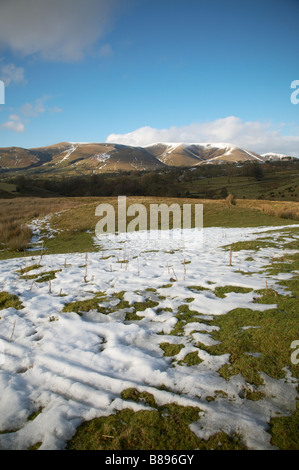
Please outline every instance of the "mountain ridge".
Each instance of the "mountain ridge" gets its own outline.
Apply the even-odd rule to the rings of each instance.
[[[197,167],[204,164],[239,163],[250,161],[262,163],[271,160],[288,160],[297,158],[288,155],[271,152],[260,154],[230,143],[183,143],[159,142],[144,146],[133,146],[115,143],[77,142],[60,142],[52,145],[27,149],[20,147],[8,147],[0,148],[0,173],[19,173],[58,176],[67,176],[128,171],[143,171],[164,169],[168,167]]]

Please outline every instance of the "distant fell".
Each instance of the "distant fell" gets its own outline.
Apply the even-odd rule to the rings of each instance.
[[[37,148],[28,149],[17,147],[0,148],[0,173],[14,173],[32,175],[36,174],[47,176],[77,176],[89,174],[110,173],[117,173],[123,171],[146,171],[157,170],[169,167],[195,167],[206,164],[236,163],[250,161],[262,163],[271,160],[289,160],[295,157],[271,152],[260,155],[255,152],[227,143],[164,143],[160,142],[142,147],[108,143],[62,142],[53,145]]]

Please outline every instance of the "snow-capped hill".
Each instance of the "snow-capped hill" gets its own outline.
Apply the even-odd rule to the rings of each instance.
[[[46,174],[50,176],[74,176],[78,175],[126,171],[152,171],[170,167],[196,167],[205,164],[238,163],[251,161],[256,162],[292,160],[296,157],[271,152],[260,155],[254,152],[230,143],[221,142],[213,143],[205,142],[201,143],[159,142],[141,147],[127,145],[115,143],[95,143],[79,142],[61,142],[50,146],[27,149],[11,147],[7,148],[0,148],[0,170],[7,172],[26,171],[26,174]]]
[[[262,156],[264,160],[292,160],[296,158],[289,155],[278,153],[270,152],[260,155]]]
[[[236,146],[230,143],[170,143],[162,142],[146,146],[146,150],[154,155],[162,162],[170,166],[195,166],[204,163],[213,163],[230,162],[234,163],[242,161],[264,161],[262,157],[256,153]]]

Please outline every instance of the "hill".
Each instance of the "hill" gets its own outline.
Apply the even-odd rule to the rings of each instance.
[[[249,161],[260,162],[275,160],[293,159],[293,157],[280,154],[268,153],[261,155],[243,148],[227,143],[192,143],[188,144],[178,143],[158,143],[142,147],[138,147],[109,143],[62,142],[57,144],[44,147],[27,149],[18,147],[0,148],[0,174],[18,174],[48,176],[78,176],[103,173],[117,173],[123,171],[142,171],[157,170],[169,167],[195,167],[205,164],[236,163]]]

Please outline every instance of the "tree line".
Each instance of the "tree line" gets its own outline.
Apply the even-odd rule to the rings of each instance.
[[[40,192],[44,195],[48,193],[62,196],[77,197],[88,196],[105,197],[122,195],[133,196],[186,197],[192,197],[192,184],[201,179],[213,178],[221,176],[231,177],[236,176],[243,176],[260,180],[276,172],[295,167],[297,170],[299,161],[293,162],[245,163],[236,165],[230,164],[215,165],[211,164],[202,165],[195,168],[184,168],[180,167],[162,170],[150,171],[135,171],[112,174],[105,173],[67,177],[54,177],[48,178],[44,177],[20,175],[10,180],[17,186],[17,192],[23,193]],[[228,194],[225,187],[218,190],[217,194],[206,187],[201,197],[219,197],[226,198]]]

